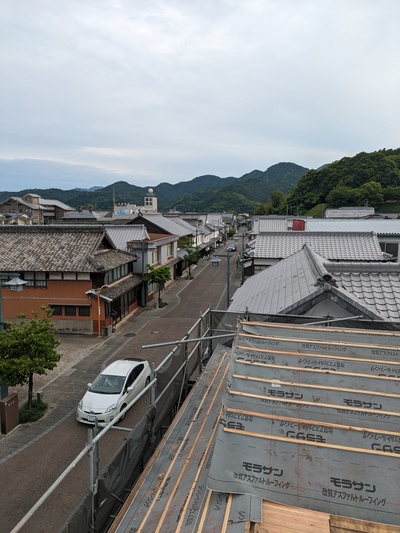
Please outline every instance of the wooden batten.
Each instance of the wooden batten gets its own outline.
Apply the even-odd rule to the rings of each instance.
[[[292,507],[263,500],[262,505],[262,524],[258,525],[259,529],[255,528],[255,533],[364,533],[400,533],[400,527],[336,516],[305,509]]]

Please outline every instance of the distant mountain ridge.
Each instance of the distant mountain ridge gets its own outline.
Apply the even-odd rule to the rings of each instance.
[[[294,188],[301,176],[309,170],[292,163],[278,163],[264,171],[254,170],[239,178],[231,177],[223,178],[213,175],[199,176],[191,180],[175,184],[163,183],[153,187],[154,193],[158,199],[159,210],[204,211],[252,212],[259,203],[267,201],[271,192],[278,189],[287,194]],[[118,181],[103,188],[96,186],[88,190],[77,188],[66,190],[54,188],[45,189],[35,188],[26,189],[16,192],[6,191],[0,192],[0,202],[12,196],[23,196],[28,193],[33,193],[47,199],[56,199],[76,208],[90,206],[97,210],[112,210],[114,199],[118,203],[128,202],[143,206],[143,200],[148,191],[149,187],[140,187],[130,184],[125,181]]]

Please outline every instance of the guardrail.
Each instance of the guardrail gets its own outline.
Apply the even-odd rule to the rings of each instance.
[[[175,345],[174,347],[157,367],[152,367],[151,381],[135,399],[108,424],[100,427],[96,423],[93,428],[88,428],[88,441],[84,448],[50,487],[13,529],[11,533],[18,533],[34,514],[85,456],[88,458],[88,478],[87,491],[82,498],[87,505],[79,505],[79,511],[74,511],[64,524],[62,531],[65,533],[80,530],[95,531],[95,527],[107,520],[111,508],[119,498],[118,494],[125,489],[126,475],[121,475],[122,481],[117,486],[108,479],[107,470],[118,468],[118,452],[112,461],[100,475],[98,470],[99,456],[98,444],[111,429],[129,432],[130,435],[136,432],[136,439],[140,444],[131,443],[129,437],[119,451],[125,446],[131,446],[130,455],[134,458],[129,467],[133,470],[137,470],[145,454],[154,451],[158,442],[162,437],[163,426],[168,418],[172,421],[171,414],[187,395],[190,378],[195,374],[200,374],[212,352],[214,340],[233,338],[235,331],[214,330],[215,325],[220,326],[221,317],[226,316],[226,312],[207,309],[187,332],[183,338],[177,341],[143,346],[143,349]],[[150,390],[150,406],[145,415],[134,428],[117,427],[116,423]],[[134,451],[141,452],[140,458]],[[97,515],[101,506],[101,516]]]

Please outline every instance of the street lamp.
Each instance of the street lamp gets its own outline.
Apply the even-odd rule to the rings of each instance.
[[[245,284],[244,283],[245,278],[244,273],[244,238],[248,235],[245,233],[235,234],[234,240],[237,241],[239,240],[239,235],[242,239],[241,256],[240,260],[241,258],[241,285]]]
[[[211,263],[213,267],[219,267],[219,263],[221,262],[221,258],[220,260],[219,257],[226,257],[227,259],[227,309],[229,308],[230,296],[230,263],[231,255],[229,250],[227,250],[227,254],[219,254],[213,255],[212,260],[211,258]]]
[[[15,274],[4,273],[0,273],[0,333],[4,332],[3,331],[3,318],[2,295],[2,291],[3,283],[1,281],[2,277],[7,279],[12,277],[12,279],[4,283],[4,286],[6,286],[13,292],[21,292],[27,283],[25,280],[20,279],[19,275],[15,276]],[[0,395],[1,399],[2,399],[8,396],[8,386],[1,384],[1,390]],[[0,377],[0,383],[1,381],[1,375]]]

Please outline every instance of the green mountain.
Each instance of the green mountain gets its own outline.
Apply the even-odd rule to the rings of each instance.
[[[288,194],[293,188],[302,175],[309,170],[292,163],[280,163],[271,167],[264,172],[255,170],[239,178],[230,177],[224,178],[211,175],[199,176],[189,181],[176,184],[161,183],[153,188],[160,210],[176,209],[182,211],[202,211],[252,212],[258,203],[266,201],[272,191],[278,189]],[[18,192],[0,191],[0,202],[12,196],[23,196],[28,193],[33,193],[47,199],[56,199],[76,208],[92,206],[94,210],[109,210],[113,209],[114,199],[118,203],[128,202],[143,206],[143,199],[149,188],[137,187],[122,180],[106,187],[94,190],[84,190],[74,189],[65,191],[60,189],[26,189]]]
[[[240,178],[225,178],[231,181],[218,191],[217,196],[215,187],[196,191],[166,205],[166,209],[174,209],[178,211],[221,212],[252,213],[260,203],[265,203],[273,191],[280,190],[287,195],[294,188],[298,181],[308,170],[293,163],[279,163],[270,167],[264,172],[256,170],[244,175]]]
[[[287,198],[288,205],[303,213],[319,204],[328,204],[339,207],[349,205],[364,205],[363,193],[372,187],[377,192],[374,196],[378,199],[380,194],[381,202],[377,201],[377,203],[399,200],[400,184],[400,149],[385,149],[370,153],[362,152],[353,157],[346,157],[315,170],[311,170],[303,175]],[[375,205],[370,200],[368,205]],[[366,200],[372,197],[367,195]]]

